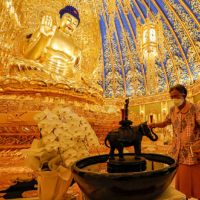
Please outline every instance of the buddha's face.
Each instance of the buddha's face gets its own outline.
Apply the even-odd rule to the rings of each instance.
[[[78,19],[75,18],[75,17],[68,13],[65,13],[62,17],[60,21],[60,29],[66,33],[71,35],[75,31],[77,27],[79,22]]]

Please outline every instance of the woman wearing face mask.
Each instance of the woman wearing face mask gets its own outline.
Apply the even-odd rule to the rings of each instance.
[[[169,92],[172,100],[175,105],[171,108],[169,113],[164,121],[160,123],[152,123],[148,125],[149,128],[156,127],[163,128],[169,125],[173,124],[173,134],[174,144],[172,145],[172,149],[171,156],[176,159],[179,164],[179,167],[176,175],[175,182],[175,188],[180,191],[186,195],[187,199],[192,197],[200,200],[200,152],[197,157],[192,157],[190,146],[192,145],[200,139],[200,106],[189,102],[186,100],[187,92],[186,88],[183,85],[179,84],[170,88]]]

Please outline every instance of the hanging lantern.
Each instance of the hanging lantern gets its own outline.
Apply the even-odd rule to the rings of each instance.
[[[162,46],[164,45],[163,40],[162,23],[159,17],[156,23],[152,22],[148,16],[145,23],[146,24],[141,24],[141,23],[138,19],[138,23],[136,31],[137,33],[137,47],[138,57],[140,58],[140,62],[145,64],[147,68],[147,74],[146,72],[147,78],[147,88],[149,93],[156,92],[157,90],[157,84],[156,75],[155,62],[156,58],[161,59],[164,47]]]
[[[150,20],[151,19],[147,18],[147,22],[142,26],[142,53],[144,57],[148,56],[148,54],[153,54],[151,55],[157,56],[158,52],[158,42],[157,37],[158,33],[157,26],[155,23],[150,22]]]

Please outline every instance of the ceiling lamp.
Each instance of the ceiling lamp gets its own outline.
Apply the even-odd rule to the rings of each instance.
[[[149,94],[153,93],[158,92],[156,73],[155,61],[158,57],[158,59],[162,59],[163,52],[164,46],[164,42],[162,24],[160,17],[157,17],[157,19],[155,23],[151,20],[148,13],[147,14],[147,18],[145,23],[143,25],[140,21],[140,19],[138,19],[137,28],[136,27],[137,37],[137,50],[138,56],[142,64],[143,62],[146,66],[147,85],[147,89]]]

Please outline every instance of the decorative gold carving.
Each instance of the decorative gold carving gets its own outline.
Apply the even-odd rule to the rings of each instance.
[[[200,63],[200,58],[199,53],[191,36],[189,32],[179,16],[174,9],[168,0],[163,0],[170,10],[174,15],[175,17],[178,21],[184,30],[186,35],[187,35],[188,38],[196,53],[196,55],[198,58],[198,59]],[[188,67],[188,71],[190,75],[190,77],[192,76],[191,73],[189,66]]]
[[[3,126],[4,127],[0,127],[0,147],[1,149],[12,148],[26,148],[30,147],[31,144],[34,139],[38,139],[40,138],[40,134],[37,126],[35,125],[16,125],[15,121],[14,123],[8,126],[8,124]],[[26,123],[25,121],[24,124]]]
[[[123,30],[122,32],[126,43],[128,54],[130,59],[129,63],[130,61],[129,65],[130,63],[133,75],[134,89],[134,91],[133,96],[137,96],[137,92],[136,89],[137,87],[135,79],[135,72],[132,58],[131,53],[129,46],[128,40],[127,38],[127,34],[125,30],[124,31],[124,27],[122,23],[120,15],[118,11],[119,10],[116,10],[117,16],[118,14],[119,21]],[[129,26],[130,27],[131,27],[129,20],[127,20],[128,18],[127,17],[125,13],[125,16]],[[132,28],[130,28],[132,34],[133,35],[134,35],[133,32]],[[121,4],[122,8],[123,10],[123,7]]]
[[[178,79],[178,84],[179,82],[179,76],[176,71],[177,67],[176,68],[176,64],[175,62],[170,48],[168,42],[169,38],[167,33],[166,35],[165,33],[164,38],[165,45],[170,56],[169,62],[170,60],[171,65],[170,66],[166,64],[168,71],[173,74],[174,73],[172,73],[175,69],[176,75],[175,79]],[[165,74],[166,84],[167,82],[167,88],[169,88],[169,85],[167,75]],[[151,11],[150,14],[151,16],[155,23],[156,20],[155,17]],[[144,0],[141,0],[145,7],[148,9],[148,6]],[[164,69],[163,63],[161,60],[161,65],[162,63],[164,74],[165,72],[165,67]],[[145,19],[144,15],[141,15],[143,19],[144,21]],[[140,15],[142,12],[141,10],[138,6],[138,9],[140,9]],[[171,39],[169,42],[171,43]],[[176,84],[175,82],[172,83]],[[169,78],[171,78],[170,76]],[[172,60],[172,63],[171,62]],[[173,63],[173,66],[172,64]]]
[[[37,197],[38,197],[38,191],[36,190],[32,190],[24,192],[22,194],[23,199],[24,198]]]
[[[19,106],[19,100],[0,100],[0,113],[8,113],[12,111],[17,111]]]
[[[144,71],[144,67],[142,63],[141,64],[142,72],[144,81],[145,91],[145,95],[147,91],[146,80]],[[137,19],[133,11],[131,10],[133,9],[129,9],[130,12],[134,18],[134,19],[136,22],[137,24]],[[134,41],[136,44],[136,38],[134,33],[132,29],[132,25],[130,28],[130,29],[133,36]],[[139,9],[140,14],[142,14],[143,16],[143,14],[140,9],[139,6],[138,6],[136,1],[134,0],[134,2],[136,5],[137,9]],[[130,20],[128,19],[127,19],[128,21]]]
[[[173,55],[168,44],[167,38],[166,40],[165,38],[166,46],[166,47],[169,53],[171,59],[168,59],[168,66],[166,63],[167,68],[170,69],[171,67],[172,71],[171,69],[172,72],[175,71],[176,77],[178,81],[179,84],[180,82],[180,78],[177,72],[177,67],[175,62],[174,59]],[[171,65],[172,64],[174,65]]]
[[[179,0],[179,1],[184,8],[189,14],[195,22],[200,30],[200,23],[194,14],[183,0]]]
[[[120,60],[121,62],[122,71],[124,86],[124,93],[120,95],[125,96],[126,96],[126,88],[125,73],[123,61],[121,50],[121,48],[118,35],[116,28],[116,25],[114,25],[114,29],[115,35],[117,39],[117,43],[119,51]],[[120,17],[119,20],[121,21]],[[118,12],[117,13],[118,15]]]
[[[198,81],[200,80],[196,81],[196,83],[190,87],[192,92],[192,96],[194,96],[198,94],[199,94],[200,90],[200,81]]]
[[[170,100],[170,98],[169,93],[165,92],[164,92],[160,94],[151,95],[147,95],[143,97],[130,98],[129,105],[129,106],[133,106],[137,105],[153,103],[155,102],[166,101]],[[119,100],[117,99],[113,100],[107,99],[108,100],[104,100],[104,106],[115,105],[120,108],[122,107],[124,100],[124,99]]]
[[[168,51],[173,64],[172,68],[173,66],[173,70],[174,68],[176,71],[176,66],[174,61],[172,53],[171,54],[171,49],[169,47],[168,42],[166,36],[163,36],[166,48],[167,48],[167,52]],[[152,18],[154,21],[155,23],[156,19],[152,12],[149,13]],[[167,76],[165,73],[165,76],[166,82],[168,86],[167,86],[169,89],[169,85]],[[145,7],[148,9],[148,7],[145,1],[143,0],[141,0]],[[166,74],[165,69],[163,65],[162,59],[161,57],[161,61],[163,68],[164,74],[165,72]],[[177,73],[176,76],[179,81],[179,77]],[[144,15],[142,15],[143,19],[144,20],[145,20]],[[142,13],[142,11],[139,12]],[[141,10],[140,7],[139,9]]]
[[[47,107],[50,111],[51,110],[54,108],[55,104],[53,103],[44,103],[42,102],[38,103],[31,101],[24,101],[23,105],[22,106],[22,110],[26,110],[37,111],[42,111],[46,109]]]
[[[112,64],[112,69],[113,81],[112,79],[113,87],[113,94],[115,98],[116,89],[115,84],[114,66],[114,63],[113,58],[112,49],[111,45],[110,32],[112,32],[113,25],[111,25],[111,29],[109,31],[109,28],[107,20],[105,11],[104,7],[104,3],[103,0],[100,0],[102,9],[102,12],[104,17],[107,33],[107,42],[109,46],[110,58],[110,59],[108,58],[107,62],[110,62],[111,66]],[[115,20],[114,19],[113,15],[115,14],[115,2],[112,6],[112,4],[108,4],[110,5],[110,7],[108,7],[108,11],[110,8],[110,16],[112,16],[111,20]]]
[[[3,148],[3,146],[8,146],[6,147],[11,146],[18,145],[20,148],[20,145],[31,145],[34,139],[39,139],[40,137],[38,133],[38,136],[34,135],[0,135],[0,145],[3,145],[0,148]]]
[[[164,73],[165,77],[166,85],[165,89],[167,89],[168,91],[169,87],[169,83],[166,71],[164,64],[164,60],[163,57],[164,57],[163,55],[160,59],[161,61],[162,69]],[[164,42],[166,46],[169,45],[165,43],[167,42],[165,37],[163,35]],[[161,54],[160,50],[159,53],[160,54]]]
[[[5,133],[7,136],[7,133],[17,133],[15,134],[22,133],[39,133],[38,126],[36,125],[23,125],[15,126],[17,125],[14,125],[10,126],[6,126],[0,127],[0,133]]]
[[[192,77],[190,68],[185,54],[178,38],[170,23],[169,24],[169,20],[168,20],[163,12],[156,2],[155,0],[152,0],[153,3],[155,7],[156,7],[160,14],[163,18],[169,28],[175,39],[177,44],[178,44],[180,50],[183,57],[188,70],[189,75],[192,85],[193,83],[193,79]],[[144,3],[144,0],[142,0],[144,5],[147,3]]]
[[[92,103],[102,103],[102,89],[97,89],[101,86],[93,84],[89,82],[85,82],[84,86],[80,85],[80,86],[76,85],[72,85],[68,82],[64,83],[58,83],[51,81],[42,81],[37,79],[33,80],[24,79],[20,79],[20,81],[16,79],[7,78],[5,79],[1,79],[0,85],[1,85],[5,93],[6,92],[10,92],[14,93],[15,92],[28,93],[33,92],[38,93],[36,92],[44,93],[57,94],[79,99],[82,101],[84,101]],[[17,80],[17,84],[15,84],[16,82]]]
[[[26,113],[28,112],[24,111],[20,111],[22,112],[18,111],[14,111],[16,112],[9,112],[7,116],[7,122],[10,122],[23,121],[23,119],[21,119],[21,116]]]
[[[30,181],[36,178],[37,176],[37,174],[32,170],[24,165],[25,154],[23,156],[19,149],[14,150],[8,149],[10,150],[1,150],[0,153],[0,161],[1,165],[0,170],[0,190],[5,190],[9,188],[11,186],[15,184],[19,181]],[[0,196],[2,195],[1,193]]]

